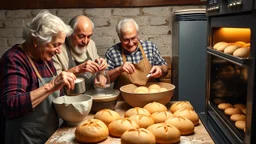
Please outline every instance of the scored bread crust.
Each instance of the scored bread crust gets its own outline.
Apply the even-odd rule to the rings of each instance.
[[[153,133],[148,130],[144,128],[135,128],[137,129],[132,129],[125,131],[121,137],[121,143],[124,144],[155,144],[156,142],[155,135],[154,137]]]
[[[110,135],[114,136],[115,137],[121,137],[122,134],[127,130],[134,128],[139,128],[139,125],[134,121],[128,118],[120,118],[120,119],[113,121],[108,125],[108,127]]]

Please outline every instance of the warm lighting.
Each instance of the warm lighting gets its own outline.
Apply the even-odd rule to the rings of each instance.
[[[238,41],[242,41],[248,43],[250,43],[251,30],[248,28],[230,28],[222,27],[224,28],[213,29],[213,44],[214,44],[221,41],[232,43]]]

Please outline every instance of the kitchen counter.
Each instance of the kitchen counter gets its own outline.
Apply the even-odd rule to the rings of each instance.
[[[63,123],[48,140],[46,143],[47,144],[79,144],[79,142],[75,140],[74,131],[75,133],[76,126],[74,127],[67,126],[65,123]],[[200,121],[199,125],[196,126],[193,134],[185,136],[181,136],[180,140],[180,144],[191,144],[189,143],[198,144],[212,144],[214,143],[212,139],[206,130],[204,126],[201,121]],[[131,108],[126,102],[120,101],[119,101],[116,106],[116,107],[115,111],[119,113],[121,116],[122,117],[124,116],[124,112],[130,108]],[[109,136],[107,139],[99,143],[102,144],[120,144],[121,142],[120,138],[117,138]],[[90,114],[84,119],[92,119],[94,115],[95,114]],[[170,104],[167,104],[167,108],[170,108]]]

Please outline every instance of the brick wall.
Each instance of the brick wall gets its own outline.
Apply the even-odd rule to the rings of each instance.
[[[167,55],[171,56],[172,52],[172,25],[174,18],[174,11],[181,9],[198,8],[202,8],[205,6],[167,6],[165,7],[151,7],[129,8],[101,8],[79,9],[50,9],[49,11],[54,14],[60,17],[67,23],[74,16],[80,14],[84,14],[91,18],[95,25],[94,33],[92,38],[96,43],[98,50],[99,56],[104,56],[106,50],[114,44],[120,41],[119,40],[115,31],[115,26],[119,20],[125,17],[131,17],[135,19],[138,23],[140,27],[140,38],[146,40],[150,40],[155,43],[158,47],[162,55]],[[21,37],[22,35],[22,26],[26,23],[37,14],[41,10],[37,9],[38,10],[0,10],[0,57],[8,49],[13,45],[21,43],[24,41]]]

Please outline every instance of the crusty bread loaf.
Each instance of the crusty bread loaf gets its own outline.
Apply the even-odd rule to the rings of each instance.
[[[149,116],[139,114],[137,115],[133,115],[128,118],[134,121],[138,124],[140,128],[146,128],[151,125],[154,124],[154,120]]]
[[[235,50],[239,48],[241,48],[237,45],[229,45],[231,46],[227,46],[224,50],[224,53],[229,54],[231,54],[232,55]]]
[[[154,121],[156,123],[160,123],[164,122],[170,117],[173,115],[171,112],[167,111],[158,111],[160,112],[155,112],[150,115],[150,116]]]
[[[173,113],[178,110],[181,109],[189,109],[193,110],[193,106],[191,105],[189,101],[178,101],[180,102],[175,102],[175,103],[171,105],[170,110],[172,113]]]
[[[234,51],[233,56],[242,57],[240,58],[245,58],[249,57],[250,52],[250,48],[239,48]]]
[[[149,111],[143,108],[137,107],[133,107],[135,108],[131,108],[126,111],[124,115],[125,117],[129,117],[133,115],[142,114],[148,116],[152,115],[151,114]]]
[[[197,114],[194,110],[186,109],[182,109],[184,110],[181,109],[179,110],[178,110],[173,114],[176,116],[182,116],[187,118],[192,121],[194,125],[198,125],[199,123],[199,118]]]
[[[156,123],[158,124],[154,124],[148,127],[147,129],[153,133],[156,139],[156,142],[159,143],[165,144],[170,143],[176,143],[180,141],[180,131],[174,126],[169,124],[163,123]]]
[[[219,109],[224,110],[228,108],[234,107],[233,106],[233,105],[229,103],[220,103],[218,106]]]
[[[223,43],[219,45],[216,49],[218,51],[219,51],[223,52],[225,49],[227,47],[231,44],[228,43]]]
[[[192,134],[194,131],[194,125],[192,121],[185,117],[179,116],[172,116],[166,120],[165,123],[170,124],[176,127],[180,131],[181,135],[185,135]]]
[[[110,109],[103,109],[99,111],[94,115],[95,120],[96,119],[98,119],[102,121],[107,125],[113,121],[118,119],[120,118],[120,114]]]
[[[104,122],[100,121],[102,120],[94,119],[90,119],[82,122],[78,125],[75,131],[75,137],[79,142],[88,143],[94,143],[99,142],[104,140],[108,137],[109,133],[108,129]]]
[[[237,121],[236,120],[235,125],[238,129],[243,130],[245,129],[246,123],[245,121]]]
[[[230,117],[231,120],[234,121],[245,121],[246,120],[246,116],[243,114],[232,114]]]
[[[216,48],[223,44],[227,44],[227,42],[219,42],[215,44],[214,43],[213,49],[218,49]]]
[[[108,125],[108,127],[110,135],[114,136],[115,137],[121,137],[121,136],[125,131],[130,129],[139,128],[139,125],[134,121],[128,118],[120,118],[120,119],[113,121]]]
[[[135,128],[137,129],[132,129],[125,131],[121,137],[121,143],[124,144],[155,144],[156,142],[155,135],[154,137],[153,133],[148,130],[144,128]]]
[[[158,111],[167,111],[167,107],[164,105],[158,102],[154,102],[146,104],[143,108],[147,109],[151,114]]]
[[[228,108],[224,110],[224,113],[228,115],[238,114],[242,114],[242,111],[238,108]]]
[[[245,104],[241,104],[237,103],[238,104],[234,104],[234,107],[239,108],[241,110],[245,108],[246,108]]]

